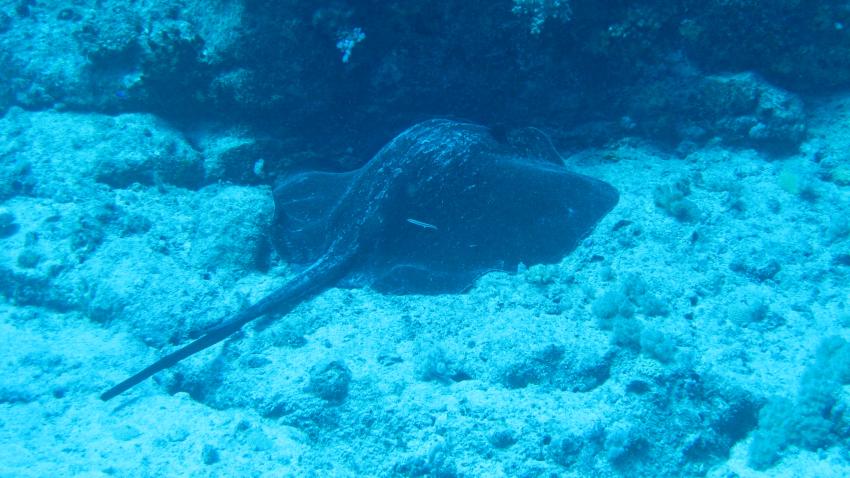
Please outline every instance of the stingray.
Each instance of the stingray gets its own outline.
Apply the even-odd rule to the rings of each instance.
[[[102,394],[102,400],[109,400],[162,370],[229,337],[251,321],[269,314],[285,315],[301,303],[331,287],[368,287],[385,294],[435,294],[463,292],[488,271],[516,271],[518,266],[557,263],[576,248],[618,201],[618,191],[605,182],[569,171],[545,135],[532,127],[494,135],[486,126],[439,119],[418,123],[395,137],[361,168],[347,173],[305,172],[290,176],[275,189],[275,218],[271,233],[272,243],[283,260],[306,265],[285,286],[217,325],[196,340],[166,356]]]

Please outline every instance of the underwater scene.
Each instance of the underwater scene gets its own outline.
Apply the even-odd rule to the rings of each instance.
[[[418,0],[0,0],[0,478],[129,477],[717,477],[850,477],[850,2],[835,0]]]

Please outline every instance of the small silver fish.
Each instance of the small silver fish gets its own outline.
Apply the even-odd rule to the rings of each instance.
[[[427,229],[438,230],[438,228],[434,225],[425,222],[410,218],[407,218],[406,221],[414,225]]]

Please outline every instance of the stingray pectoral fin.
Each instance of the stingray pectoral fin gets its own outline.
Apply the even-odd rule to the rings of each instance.
[[[275,208],[275,220],[272,230],[271,238],[278,252],[286,261],[301,264],[310,264],[319,259],[326,251],[332,241],[336,239],[336,231],[328,226],[342,197],[348,189],[356,173],[305,172],[295,175],[287,179],[277,186],[274,192]]]
[[[167,355],[103,393],[100,398],[106,401],[126,391],[157,373],[174,365],[183,360],[224,340],[239,330],[247,323],[270,312],[285,314],[302,302],[322,291],[335,281],[344,264],[337,261],[329,265],[328,261],[320,261],[296,276],[287,285],[231,318],[209,330],[200,338],[181,348]]]

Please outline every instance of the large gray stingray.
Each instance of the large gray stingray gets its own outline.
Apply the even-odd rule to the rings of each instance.
[[[281,256],[294,263],[310,264],[282,288],[208,331],[204,336],[168,355],[102,394],[105,401],[123,392],[156,373],[227,338],[254,319],[270,313],[285,314],[304,301],[332,286],[370,287],[382,292],[430,294],[463,291],[485,272],[495,270],[515,271],[519,264],[556,263],[573,250],[603,216],[618,203],[618,191],[604,182],[568,171],[546,138],[533,129],[521,130],[498,141],[486,127],[447,120],[431,120],[413,126],[397,136],[360,169],[346,173],[308,172],[293,176],[275,190],[276,217],[272,240]]]

